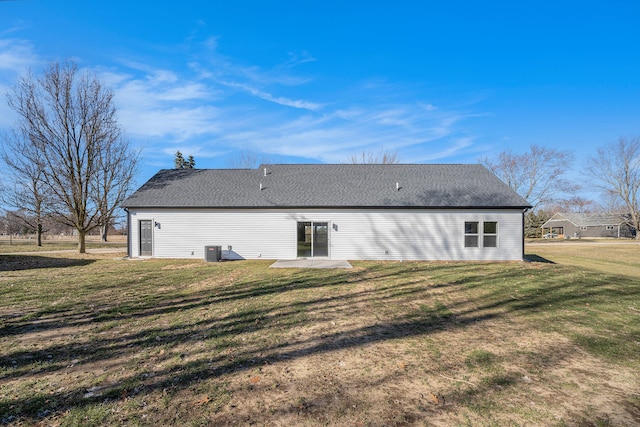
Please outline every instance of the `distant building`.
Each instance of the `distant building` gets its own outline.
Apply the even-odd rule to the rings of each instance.
[[[541,226],[543,238],[631,238],[635,237],[635,229],[628,224],[628,216],[620,214],[596,214],[574,213],[557,213]]]

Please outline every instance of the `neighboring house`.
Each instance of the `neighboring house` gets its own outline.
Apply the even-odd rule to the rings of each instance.
[[[456,165],[274,164],[252,169],[183,169],[161,170],[122,204],[128,214],[128,253],[132,257],[185,258],[205,258],[205,246],[222,246],[224,259],[289,259],[319,257],[341,260],[522,260],[524,251],[523,225],[528,203],[482,165]]]
[[[624,215],[616,214],[597,214],[575,213],[557,213],[541,226],[543,237],[564,238],[630,238],[635,236],[635,231],[627,222],[628,218]]]

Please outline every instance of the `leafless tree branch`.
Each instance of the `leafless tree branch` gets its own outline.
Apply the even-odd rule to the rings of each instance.
[[[606,194],[620,201],[624,204],[630,219],[630,225],[636,229],[636,239],[640,239],[640,209],[639,202],[640,178],[640,137],[621,137],[616,141],[598,148],[596,156],[590,158],[585,169],[591,182]]]
[[[397,151],[390,152],[382,150],[376,154],[370,151],[363,151],[357,154],[353,154],[349,159],[349,163],[354,164],[399,164],[400,162],[399,156]]]
[[[578,189],[578,185],[572,182],[565,176],[573,161],[573,154],[568,151],[557,150],[536,145],[531,145],[529,151],[523,154],[516,154],[509,150],[501,152],[496,159],[482,158],[478,160],[532,205],[533,209],[558,201],[563,196],[571,195]]]

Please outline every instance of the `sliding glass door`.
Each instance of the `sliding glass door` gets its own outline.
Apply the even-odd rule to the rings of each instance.
[[[297,257],[325,257],[329,255],[328,253],[329,231],[328,222],[298,222],[297,227]]]

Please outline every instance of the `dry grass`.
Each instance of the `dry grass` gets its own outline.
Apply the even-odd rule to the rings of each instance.
[[[55,238],[48,236],[42,241],[42,246],[38,246],[35,237],[23,238],[17,238],[2,235],[0,238],[0,254],[13,253],[44,252],[66,250],[77,250],[78,243],[76,238]],[[86,243],[87,249],[108,248],[119,248],[123,251],[126,251],[126,236],[109,236],[108,242],[101,242],[100,236],[87,236]]]
[[[17,425],[360,425],[555,425],[559,426],[632,425],[640,423],[640,288],[637,277],[596,264],[595,268],[549,263],[405,263],[357,262],[352,270],[304,270],[270,269],[265,261],[212,263],[172,260],[126,261],[114,259],[115,255],[73,257],[29,255],[31,268],[0,271],[0,423]],[[537,257],[557,262],[552,245],[534,249]],[[637,247],[624,255],[631,267],[640,265]],[[603,255],[607,267],[618,262]]]
[[[529,250],[541,256],[549,257],[557,263],[606,272],[616,274],[620,273],[640,279],[640,242],[633,240],[610,240],[606,241],[588,240],[561,240],[561,241],[531,246]]]

